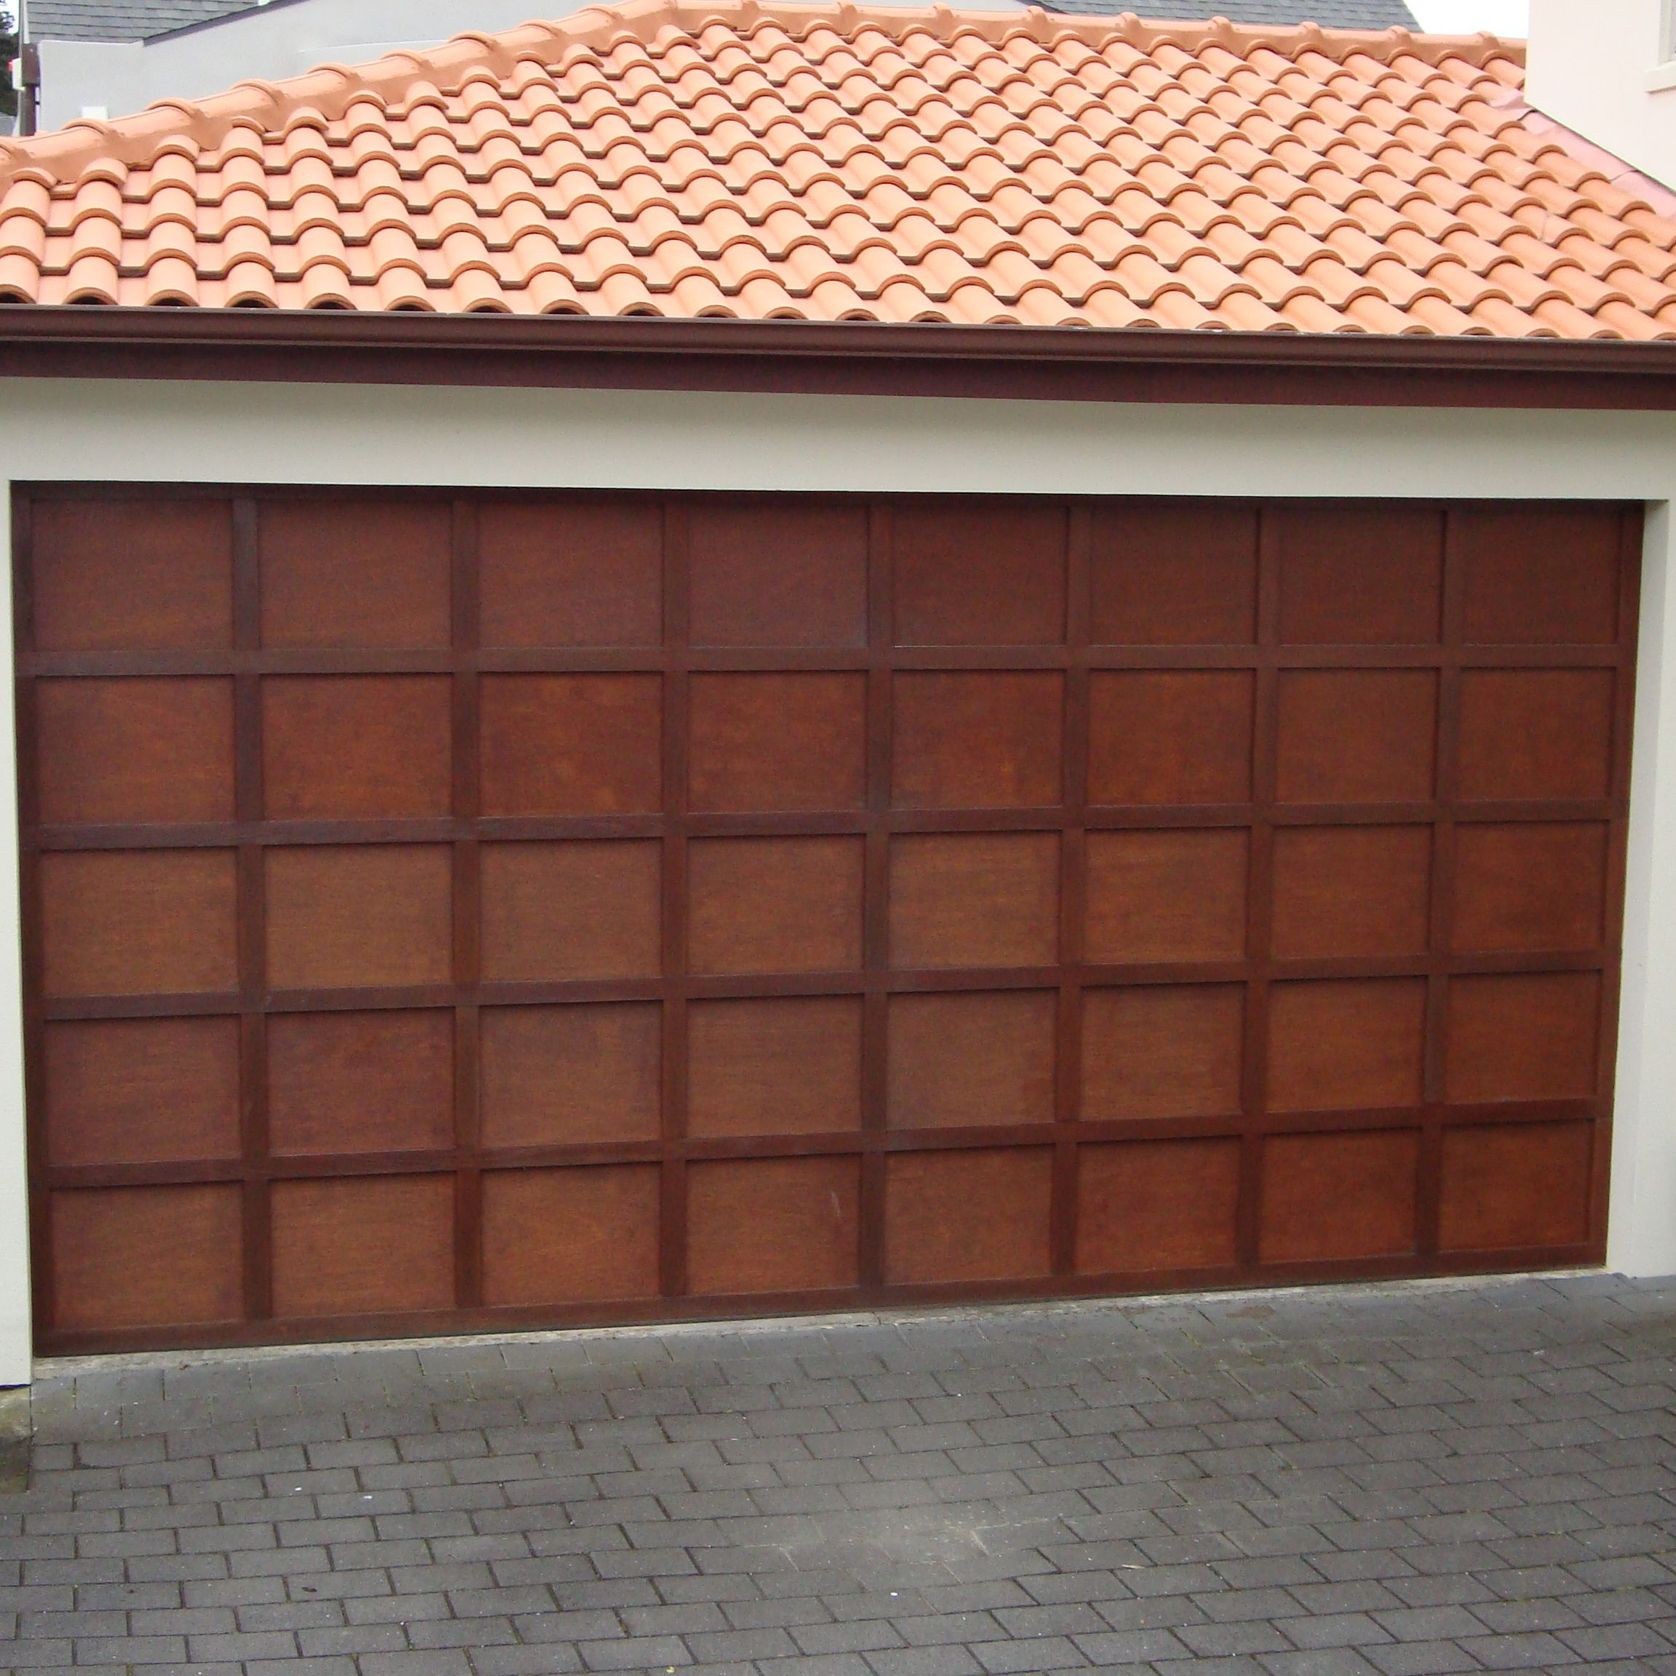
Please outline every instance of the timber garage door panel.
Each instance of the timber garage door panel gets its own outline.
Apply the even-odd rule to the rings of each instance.
[[[849,1303],[1558,1264],[1600,1256],[1618,966],[1639,522],[1619,508],[610,496],[532,497],[106,490],[25,492],[15,504],[36,1310],[46,1347],[233,1341]]]

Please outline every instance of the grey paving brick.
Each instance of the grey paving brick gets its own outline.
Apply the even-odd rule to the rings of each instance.
[[[0,1667],[187,1668],[224,1676],[542,1676],[591,1668],[727,1676],[985,1676],[989,1672],[1217,1670],[1227,1676],[1430,1676],[1493,1668],[1676,1676],[1676,1293],[1598,1277],[971,1311],[745,1329],[734,1326],[274,1356],[53,1376],[36,1395],[47,1428],[27,1503],[0,1501]]]

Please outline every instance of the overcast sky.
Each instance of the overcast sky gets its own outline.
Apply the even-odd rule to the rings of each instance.
[[[1522,38],[1528,30],[1529,0],[1410,0],[1411,8],[1425,30],[1453,33],[1471,33],[1483,30]]]

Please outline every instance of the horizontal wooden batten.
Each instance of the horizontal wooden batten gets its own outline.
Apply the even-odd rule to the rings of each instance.
[[[270,1156],[253,1169],[236,1157],[167,1160],[117,1165],[47,1164],[46,1180],[55,1191],[240,1181],[253,1174],[264,1181],[446,1174],[465,1168],[485,1170],[576,1169],[655,1163],[672,1152],[668,1142],[621,1140],[534,1147],[490,1147]],[[1089,1118],[1039,1123],[994,1123],[960,1129],[853,1130],[811,1134],[753,1133],[722,1137],[684,1137],[673,1144],[673,1155],[690,1160],[759,1159],[991,1149],[1027,1150],[1057,1143],[1105,1144],[1236,1139],[1249,1130],[1236,1114],[1220,1117]],[[1471,1106],[1273,1112],[1262,1114],[1253,1132],[1271,1136],[1349,1134],[1365,1131],[1418,1131],[1429,1123],[1449,1129],[1597,1122],[1603,1115],[1599,1101],[1561,1100]]]
[[[428,674],[664,673],[673,663],[661,649],[562,648],[483,650],[464,660],[443,652],[366,649],[177,653],[131,652],[54,653],[19,659],[20,675],[54,679],[107,679],[144,676]],[[1587,644],[1537,647],[1487,644],[1448,654],[1433,646],[1293,645],[1274,649],[1202,646],[1090,646],[1081,655],[1090,669],[1191,669],[1482,668],[1617,667],[1623,659],[1617,647]],[[1062,646],[980,646],[949,648],[903,645],[892,649],[891,666],[895,671],[978,670],[1061,670],[1071,667],[1072,653]],[[834,648],[724,649],[693,648],[683,667],[705,673],[864,671],[870,664],[867,653]]]

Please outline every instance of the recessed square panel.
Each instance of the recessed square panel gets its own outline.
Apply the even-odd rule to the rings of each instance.
[[[262,503],[259,514],[262,641],[267,647],[317,647],[442,648],[450,645],[452,510],[446,502],[347,500]]]
[[[894,967],[1034,967],[1054,964],[1058,958],[1059,840],[1055,833],[897,835],[890,844],[890,957]]]
[[[539,1147],[607,1141],[655,1140],[659,1132],[661,1095],[661,1008],[654,1002],[633,1002],[552,1006],[486,1007],[480,1013],[480,1123],[483,1144],[488,1147]]]
[[[866,677],[859,673],[696,674],[690,680],[689,803],[698,811],[768,812],[854,809],[864,804],[866,771]]]
[[[1280,827],[1274,834],[1273,953],[1282,958],[1396,955],[1423,952],[1428,944],[1432,829],[1420,826],[1388,827]]]
[[[1280,674],[1276,793],[1281,802],[1322,804],[1422,802],[1432,799],[1435,784],[1437,677],[1426,670],[1333,671],[1293,670]]]
[[[928,808],[1039,807],[1057,805],[1063,800],[1061,745],[1064,728],[1064,682],[1061,674],[1044,672],[923,672],[897,674],[894,681],[892,796],[896,806]]]
[[[654,1164],[488,1172],[483,1175],[483,1297],[489,1306],[556,1305],[654,1297],[658,1288],[659,1170]]]
[[[902,646],[1057,644],[1065,638],[1067,515],[1063,507],[1024,502],[927,500],[898,506],[892,512],[896,643]]]
[[[60,1331],[182,1327],[236,1321],[243,1314],[242,1189],[234,1184],[84,1190],[55,1193],[50,1198],[51,1326]]]
[[[239,1152],[239,1022],[226,1016],[50,1022],[45,1025],[41,1097],[49,1161],[58,1165],[105,1165],[236,1157]]]
[[[1245,802],[1251,795],[1253,682],[1247,671],[1096,672],[1091,679],[1088,800],[1095,805],[1225,804]]]
[[[454,1304],[453,1176],[423,1175],[279,1181],[271,1189],[273,1296],[276,1317],[300,1318],[448,1309]]]
[[[662,803],[661,725],[662,681],[653,674],[486,675],[481,682],[481,808],[485,816],[523,816],[643,813],[656,811]]]
[[[1245,990],[1239,985],[1183,985],[1088,989],[1083,995],[1081,1116],[1089,1120],[1232,1115],[1240,1112]]]
[[[430,845],[272,847],[265,852],[268,983],[278,989],[313,989],[440,984],[450,981],[452,941],[452,854],[447,847]]]
[[[263,787],[268,819],[333,820],[446,816],[451,802],[451,703],[449,679],[435,676],[270,677],[262,683]]]
[[[1378,1130],[1351,1133],[1270,1136],[1264,1143],[1260,1202],[1259,1259],[1266,1264],[1386,1257],[1413,1253],[1417,1238],[1417,1198],[1418,1134],[1410,1130]]]
[[[181,500],[37,500],[31,508],[33,622],[35,645],[44,651],[200,649],[226,648],[232,644],[232,515],[228,499],[194,498]]]
[[[646,840],[600,841],[485,845],[480,849],[482,974],[486,981],[508,982],[653,976],[661,963],[661,844]]]
[[[233,689],[230,679],[42,680],[35,688],[39,813],[43,823],[217,822],[234,818]]]
[[[1615,677],[1611,670],[1468,670],[1461,675],[1460,796],[1475,800],[1600,799],[1610,793]]]
[[[1401,978],[1292,982],[1272,985],[1269,994],[1268,1109],[1278,1111],[1400,1107],[1418,1104],[1422,1097],[1426,980]]]
[[[771,499],[707,497],[692,502],[686,514],[690,577],[690,634],[693,645],[705,647],[857,647],[866,642],[868,513],[862,502],[783,497]]]
[[[835,1289],[854,1286],[858,1280],[859,1159],[849,1156],[734,1160],[692,1163],[687,1167],[688,1290],[694,1296]]]
[[[454,1014],[447,1010],[277,1014],[267,1024],[268,1116],[271,1149],[278,1154],[347,1154],[448,1148],[454,1144]]]
[[[895,1152],[886,1159],[885,1279],[892,1284],[1031,1279],[1050,1272],[1049,1214],[1051,1197],[1052,1152],[1045,1148]]]
[[[860,838],[844,837],[698,839],[688,846],[690,902],[689,965],[695,973],[848,971],[861,965],[863,848]]]
[[[530,502],[484,501],[477,508],[482,645],[493,648],[655,646],[662,640],[663,508],[651,500],[578,498]]]
[[[1085,1274],[1134,1273],[1228,1267],[1236,1261],[1236,1226],[1241,1148],[1238,1140],[1208,1139],[1081,1146],[1078,1150],[1077,1272]]]
[[[1238,960],[1245,952],[1249,837],[1244,828],[1185,831],[1095,831],[1086,836],[1087,867],[1085,957],[1092,964],[1123,964]]]
[[[1048,990],[892,995],[889,1000],[887,1117],[892,1128],[970,1127],[997,1124],[1050,1123],[1055,1115],[1055,1088],[1057,993]]]
[[[1453,977],[1449,984],[1445,1097],[1460,1103],[1591,1098],[1597,1089],[1601,1000],[1598,972],[1563,972]]]
[[[1581,1244],[1589,1238],[1594,1130],[1589,1123],[1531,1124],[1521,1122],[1475,1127],[1450,1127],[1444,1132],[1440,1209],[1440,1247],[1445,1251],[1526,1249]]]
[[[1601,823],[1536,823],[1515,825],[1463,823],[1456,830],[1456,868],[1452,946],[1463,951],[1569,951],[1597,948],[1604,936],[1608,828]]]
[[[1101,505],[1094,510],[1091,560],[1092,612],[1091,635],[1095,644],[1138,645],[1231,645],[1251,643],[1255,634],[1257,545],[1257,512],[1251,505],[1209,502],[1144,502]]]
[[[237,986],[236,866],[234,853],[225,849],[48,853],[39,858],[43,992],[50,996],[227,991]]]
[[[1615,509],[1543,504],[1464,508],[1452,514],[1453,537],[1465,569],[1464,635],[1468,643],[1606,644],[1617,637],[1620,576],[1621,516]]]
[[[1280,558],[1280,639],[1291,644],[1419,644],[1437,641],[1440,632],[1443,555],[1443,514],[1437,509],[1396,504],[1331,503],[1281,505],[1268,512]]]
[[[688,1130],[695,1135],[767,1135],[851,1130],[861,1122],[862,1027],[860,997],[853,996],[692,1001],[688,1010]]]

